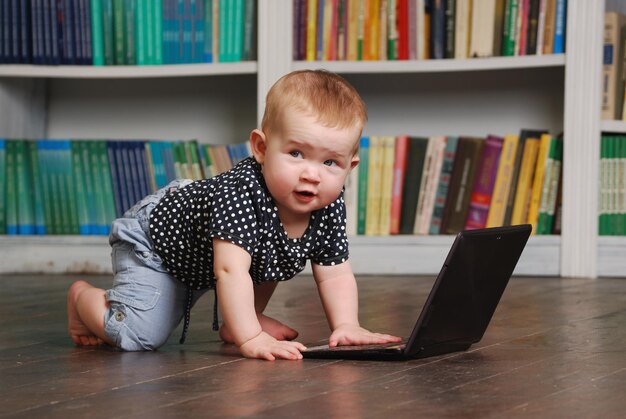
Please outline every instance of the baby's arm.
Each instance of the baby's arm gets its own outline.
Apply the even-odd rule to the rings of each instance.
[[[244,356],[250,358],[260,358],[271,360],[276,358],[293,359],[302,359],[300,351],[306,348],[299,342],[279,341],[263,331],[257,317],[255,310],[253,284],[249,274],[251,259],[250,255],[242,248],[229,242],[218,239],[213,239],[214,269],[217,280],[217,290],[219,305],[225,322],[228,326],[234,341]]]
[[[373,344],[379,343],[398,342],[401,338],[385,334],[374,333],[360,327],[358,319],[358,294],[356,282],[349,261],[333,266],[324,266],[312,264],[314,275],[322,302],[332,333],[329,339],[329,346],[346,345]]]

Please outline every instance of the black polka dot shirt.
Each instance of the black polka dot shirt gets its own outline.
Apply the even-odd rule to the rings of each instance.
[[[303,270],[308,259],[319,265],[333,265],[345,262],[348,257],[348,244],[345,225],[346,211],[342,193],[336,200],[326,207],[312,213],[309,224],[302,237],[293,240],[288,237],[279,219],[277,209],[262,177],[260,165],[251,157],[241,162],[231,170],[213,178],[196,181],[162,198],[150,215],[150,235],[155,249],[172,275],[192,289],[215,288],[212,239],[217,238],[231,242],[241,247],[251,255],[250,275],[255,284],[270,281],[282,281],[290,279]]]

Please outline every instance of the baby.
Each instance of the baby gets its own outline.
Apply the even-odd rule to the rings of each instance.
[[[268,92],[262,128],[251,131],[250,143],[253,156],[243,161],[229,171],[210,179],[195,181],[176,181],[144,199],[113,222],[110,239],[115,277],[113,287],[105,291],[80,280],[73,284],[68,293],[68,319],[70,336],[76,345],[96,345],[103,342],[126,350],[153,350],[164,344],[175,328],[184,320],[182,343],[188,329],[191,307],[207,289],[215,289],[223,321],[219,336],[226,342],[236,344],[244,357],[267,359],[301,359],[305,346],[295,340],[299,332],[262,313],[278,283],[290,279],[303,270],[307,259],[311,260],[313,273],[331,331],[329,346],[398,342],[400,338],[368,331],[359,325],[357,287],[349,261],[343,190],[345,179],[358,163],[358,144],[367,116],[365,105],[354,88],[340,76],[329,72],[303,70],[284,75]]]

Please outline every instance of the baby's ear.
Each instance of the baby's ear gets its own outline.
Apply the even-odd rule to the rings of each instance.
[[[259,129],[254,129],[250,135],[250,144],[252,153],[256,161],[260,164],[264,163],[265,154],[267,149],[266,138],[265,134]]]
[[[358,151],[352,158],[350,165],[350,170],[354,169],[355,167],[359,164],[360,160],[358,153]]]

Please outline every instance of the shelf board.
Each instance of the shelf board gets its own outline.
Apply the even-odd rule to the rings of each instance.
[[[598,244],[597,271],[597,275],[600,277],[626,277],[626,236],[599,236],[597,240]]]
[[[257,74],[257,61],[245,61],[247,62],[225,63],[195,64],[140,66],[50,66],[10,64],[6,65],[0,65],[0,77],[47,78],[105,79],[138,78],[189,77],[223,75],[250,74]]]
[[[107,236],[0,236],[0,252],[3,256],[3,262],[0,266],[0,273],[111,273],[110,250]],[[361,275],[377,274],[392,275],[436,275],[440,270],[455,236],[408,236],[369,237],[359,236],[350,238],[351,264],[356,274]],[[515,270],[515,275],[540,276],[558,276],[560,268],[560,236],[532,236]],[[305,272],[310,273],[310,267]]]
[[[552,54],[550,55],[539,55],[512,57],[497,57],[461,59],[415,60],[391,61],[296,61],[292,63],[292,70],[313,69],[320,68],[339,73],[409,73],[432,72],[455,72],[489,70],[503,70],[542,67],[556,67],[565,65],[565,54]]]
[[[626,121],[616,120],[601,120],[601,132],[620,133],[626,133]]]

